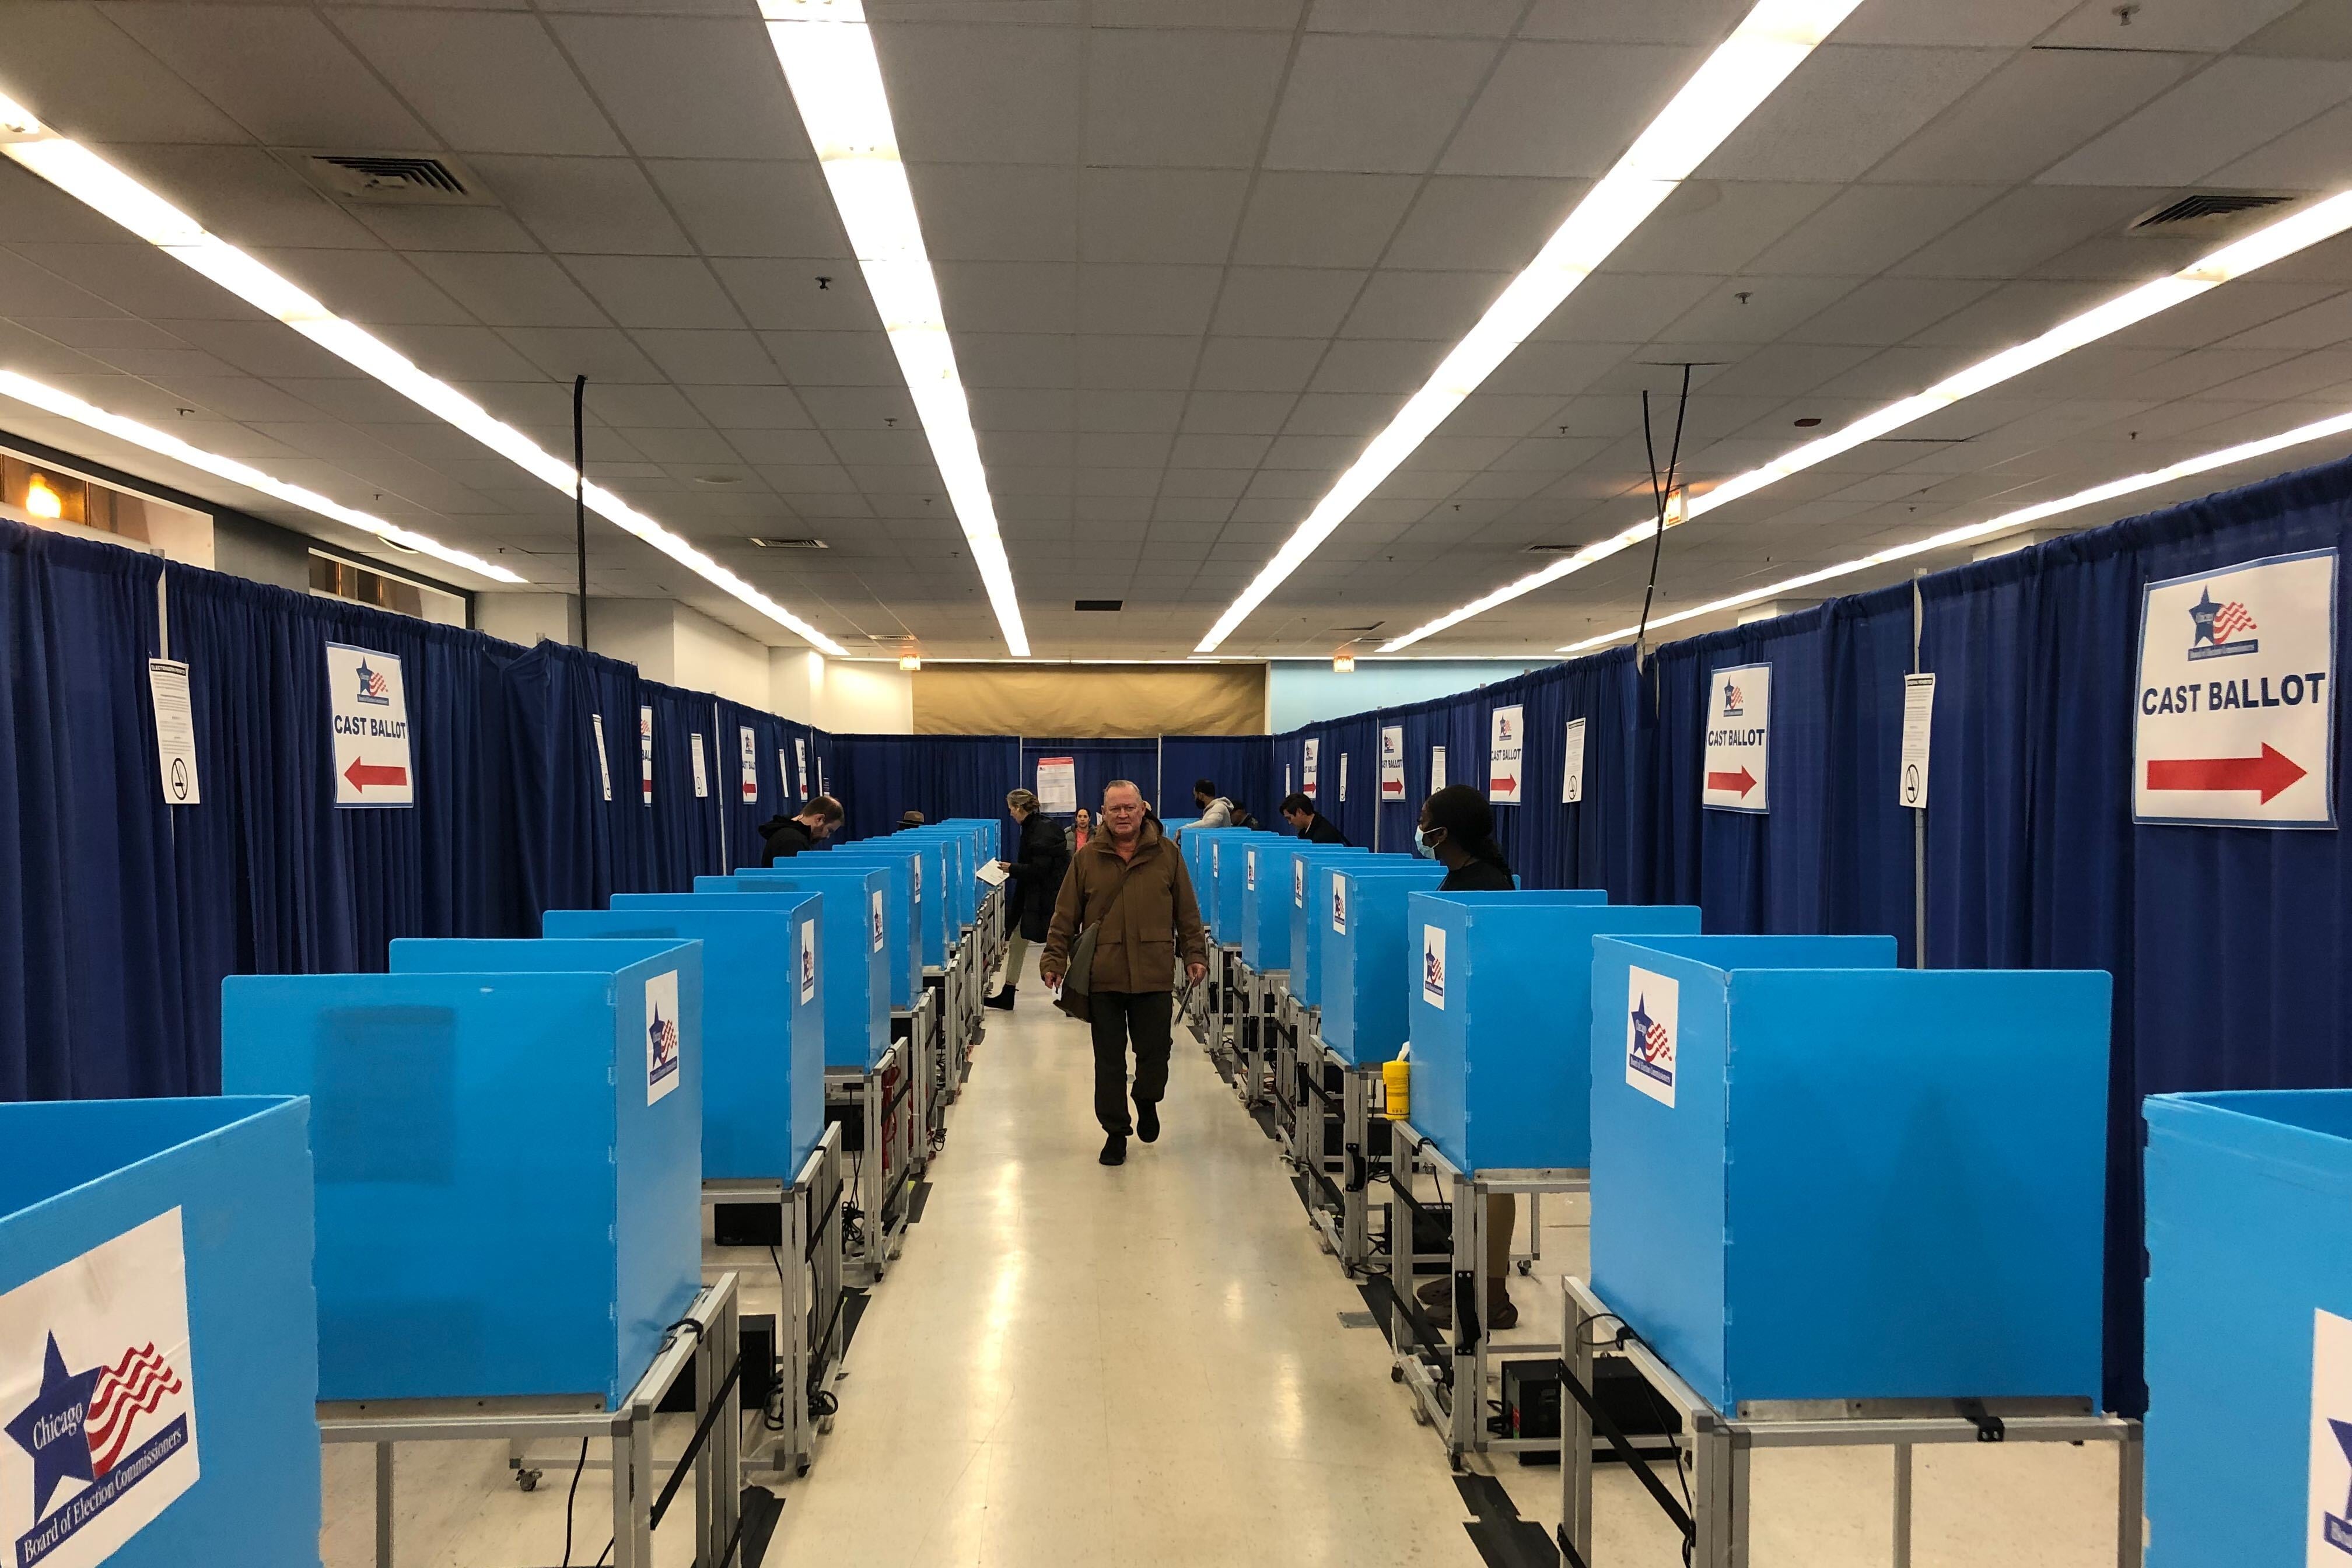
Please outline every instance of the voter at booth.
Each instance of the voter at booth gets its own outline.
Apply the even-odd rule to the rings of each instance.
[[[1439,892],[1515,890],[1517,879],[1493,838],[1494,820],[1491,806],[1478,790],[1467,785],[1451,785],[1432,793],[1422,808],[1414,840],[1415,853],[1437,860],[1448,868]],[[1507,1289],[1517,1201],[1511,1194],[1489,1194],[1486,1230],[1486,1327],[1493,1331],[1515,1327],[1518,1314]],[[1421,1288],[1417,1296],[1441,1326],[1451,1323],[1451,1281],[1441,1279]]]
[[[761,825],[758,830],[765,845],[761,866],[772,866],[776,860],[793,857],[831,837],[843,822],[844,813],[838,802],[829,795],[820,794],[806,802],[799,812],[790,816],[779,816]]]
[[[1018,983],[1031,945],[1045,941],[1054,908],[1070,858],[1061,830],[1041,812],[1038,795],[1026,789],[1016,789],[1006,795],[1006,809],[1021,826],[1015,858],[997,862],[1012,877],[1007,903],[1008,937],[1002,988],[983,1004],[995,1010],[1011,1010],[1016,1004]]]
[[[1312,798],[1302,793],[1292,793],[1280,804],[1281,814],[1296,832],[1297,837],[1312,843],[1346,846],[1349,843],[1339,829],[1318,810]]]

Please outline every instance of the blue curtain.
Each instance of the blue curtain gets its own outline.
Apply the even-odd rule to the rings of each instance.
[[[866,838],[890,832],[907,809],[919,810],[933,824],[949,817],[976,817],[1000,820],[1008,845],[1017,841],[1004,809],[1004,795],[1023,783],[1021,742],[1013,736],[845,735],[832,738],[837,770],[832,793],[842,802],[845,813],[845,838]]]
[[[1167,818],[1179,823],[1191,817],[1192,785],[1200,778],[1212,779],[1227,797],[1250,811],[1270,828],[1281,827],[1276,813],[1281,798],[1279,768],[1272,765],[1274,739],[1261,735],[1244,736],[1166,736],[1160,741],[1159,770],[1162,782],[1155,802]]]
[[[709,694],[640,679],[640,701],[652,709],[655,753],[654,859],[659,890],[689,890],[697,875],[720,875],[736,868],[735,846],[725,843],[727,795],[736,778],[732,737],[719,734],[717,700]]]

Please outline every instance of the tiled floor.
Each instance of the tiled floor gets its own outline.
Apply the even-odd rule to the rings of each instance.
[[[1377,1331],[1343,1323],[1364,1301],[1318,1248],[1268,1142],[1181,1032],[1160,1143],[1134,1146],[1123,1169],[1098,1167],[1085,1031],[1031,998],[991,1022],[921,1221],[867,1311],[853,1349],[837,1421],[809,1478],[791,1484],[769,1563],[1084,1568],[1089,1564],[1546,1563],[1559,1511],[1558,1470],[1503,1464],[1498,1475],[1526,1527],[1465,1528],[1474,1513],[1431,1432],[1416,1425]],[[1923,1451],[1916,1489],[1917,1568],[2112,1568],[2113,1462],[2106,1450],[2021,1447]],[[400,1568],[514,1568],[559,1563],[568,1467],[551,1466],[539,1492],[518,1491],[498,1445],[437,1445],[402,1450]],[[1757,1568],[1859,1568],[1888,1563],[1888,1463],[1883,1450],[1815,1451],[1758,1458]],[[1599,1561],[1635,1568],[1670,1568],[1681,1559],[1663,1519],[1621,1471],[1599,1476]],[[372,1560],[365,1450],[328,1450],[328,1568],[361,1568]],[[1529,1339],[1556,1338],[1559,1270],[1583,1265],[1580,1205],[1547,1203],[1543,1265],[1517,1291]],[[586,1568],[609,1533],[608,1492],[593,1470],[581,1484],[572,1563]],[[689,1560],[684,1509],[659,1541],[663,1568]]]

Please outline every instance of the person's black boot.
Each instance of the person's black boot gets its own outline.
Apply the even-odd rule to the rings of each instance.
[[[1127,1141],[1124,1135],[1114,1133],[1108,1136],[1098,1162],[1105,1166],[1115,1166],[1123,1164],[1126,1159]]]
[[[1136,1126],[1138,1134],[1145,1143],[1155,1142],[1160,1134],[1160,1127],[1156,1102],[1139,1102],[1137,1106]]]
[[[1000,1010],[1013,1010],[1018,988],[1011,984],[1007,984],[994,995],[985,999],[983,1005],[987,1008]]]

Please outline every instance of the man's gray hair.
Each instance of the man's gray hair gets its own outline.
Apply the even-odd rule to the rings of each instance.
[[[1139,786],[1134,781],[1123,779],[1114,779],[1104,785],[1104,797],[1106,801],[1111,791],[1120,788],[1134,790],[1141,802],[1145,799]]]

